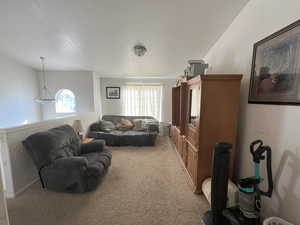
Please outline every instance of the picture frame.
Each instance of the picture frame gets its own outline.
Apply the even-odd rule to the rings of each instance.
[[[120,87],[106,87],[106,99],[120,99]]]
[[[292,105],[300,105],[300,20],[299,20],[261,40],[254,44],[252,61],[250,85],[249,90],[248,103],[253,104],[269,104]]]

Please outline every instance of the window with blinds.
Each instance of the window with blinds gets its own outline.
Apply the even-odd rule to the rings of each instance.
[[[162,100],[162,89],[163,89],[162,85],[156,85],[152,84],[146,85],[134,84],[130,85],[131,84],[122,87],[122,104],[123,114],[127,116],[152,116],[161,122]]]

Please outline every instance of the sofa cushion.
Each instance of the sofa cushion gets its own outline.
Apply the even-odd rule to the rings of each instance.
[[[89,133],[89,137],[99,139],[104,139],[107,145],[112,146],[129,146],[127,145],[136,146],[154,146],[157,135],[155,131],[154,133],[138,131],[128,130],[130,131],[123,131],[115,130],[108,133],[106,132],[91,132]]]

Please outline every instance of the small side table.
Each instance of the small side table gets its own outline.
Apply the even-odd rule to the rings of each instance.
[[[84,138],[80,141],[83,143],[89,143],[95,140],[94,138]]]

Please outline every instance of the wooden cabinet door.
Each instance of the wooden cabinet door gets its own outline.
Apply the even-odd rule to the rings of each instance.
[[[187,154],[187,169],[190,175],[195,186],[197,185],[197,179],[198,161],[198,152],[196,152],[193,146],[189,144],[188,143]]]
[[[190,124],[188,124],[187,127],[187,132],[186,130],[187,136],[187,138],[190,143],[197,148],[198,146],[198,137],[199,131],[194,127]]]
[[[171,126],[170,130],[170,134],[171,140],[173,138],[173,134],[174,128],[175,127]]]
[[[181,158],[182,157],[183,145],[183,138],[180,134],[178,137],[178,150],[177,148],[179,155],[180,153]]]
[[[185,137],[183,140],[183,142],[182,155],[182,159],[186,168],[187,165],[187,151],[188,153],[187,146],[187,142]]]
[[[172,126],[171,133],[171,138],[173,142],[176,147],[177,150],[178,148],[178,140],[179,136],[178,129],[174,126]]]
[[[180,124],[180,87],[173,87],[172,90],[172,125],[177,126],[181,125]]]
[[[177,127],[175,130],[175,143],[177,151],[178,151],[179,143],[179,136],[180,136]]]
[[[172,126],[171,129],[171,139],[174,144],[175,144],[176,135],[175,130],[175,126]]]

